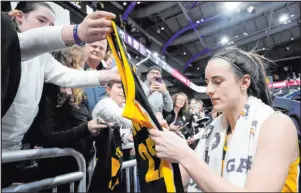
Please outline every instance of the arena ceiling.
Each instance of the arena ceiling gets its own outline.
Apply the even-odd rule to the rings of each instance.
[[[267,57],[277,61],[286,58],[300,58],[300,2],[242,2],[238,3],[232,2],[163,2],[136,2],[134,9],[128,14],[127,30],[133,37],[142,42],[151,49],[155,43],[158,54],[166,56],[168,63],[179,70],[192,81],[199,85],[203,84],[204,69],[209,58],[213,54],[219,49],[226,46],[237,46],[247,51],[255,48]],[[123,15],[126,9],[130,6],[131,2],[115,2],[111,1],[95,2],[87,1],[82,3],[87,4],[95,10],[102,9],[113,12],[118,15]],[[80,22],[87,12],[84,6],[79,10],[69,2],[56,2],[58,4],[70,11],[70,18],[76,23]],[[181,89],[185,88],[181,83],[175,80],[166,73],[165,78],[169,80],[170,85],[169,89],[175,92]]]
[[[140,2],[136,4],[134,9],[129,15],[128,25],[130,26],[128,30],[136,39],[157,44],[160,48],[160,54],[173,58],[174,65],[179,69],[188,77],[198,83],[203,84],[202,78],[208,58],[219,49],[226,46],[237,46],[245,50],[250,50],[255,49],[269,58],[277,61],[288,57],[300,57],[300,2],[192,2],[178,2]],[[121,10],[125,10],[128,5],[123,2],[114,2],[113,5]]]

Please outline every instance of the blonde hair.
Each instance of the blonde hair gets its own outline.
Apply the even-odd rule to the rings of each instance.
[[[104,61],[106,61],[111,57],[113,56],[112,51],[107,51],[105,57],[104,56]]]
[[[82,70],[84,63],[84,53],[82,47],[78,46],[74,46],[69,48],[55,52],[52,53],[55,59],[59,61],[61,64],[70,68],[75,69]],[[72,105],[77,107],[82,101],[85,95],[83,89],[79,88],[72,88],[72,94],[71,103]]]
[[[187,112],[189,107],[189,103],[188,105],[189,101],[187,100],[189,100],[187,95],[185,93],[181,92],[177,93],[172,96],[173,103],[175,107],[176,101],[178,96],[181,95],[185,97],[185,104],[183,108],[182,108],[184,112]]]
[[[196,100],[196,102],[203,106],[204,104],[202,100]]]

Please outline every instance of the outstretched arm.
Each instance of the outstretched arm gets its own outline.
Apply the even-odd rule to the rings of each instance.
[[[62,49],[67,47],[64,42],[62,38],[61,31],[65,31],[63,27],[55,26],[48,26],[50,27],[46,27],[36,28],[22,33],[18,33],[19,40],[20,44],[21,54],[21,60],[24,61],[31,59],[35,57],[44,53],[51,52],[53,51]]]
[[[22,33],[18,33],[20,44],[22,61],[26,61],[44,53],[50,52],[62,49],[75,44],[73,36],[73,30],[76,25],[69,25],[61,27],[57,26],[52,26],[36,28]],[[111,32],[111,23],[110,19],[115,18],[115,15],[111,13],[103,11],[96,11],[86,16],[82,23],[78,27],[78,36],[82,42],[89,43],[102,40],[106,38],[106,34]]]
[[[91,71],[87,71],[72,69],[65,66],[60,63],[56,60],[49,54],[44,54],[41,62],[46,62],[45,67],[45,82],[49,82],[62,87],[68,87],[77,88],[88,87],[99,86],[100,84],[104,84],[111,81],[120,81],[120,76],[116,70],[109,70]]]

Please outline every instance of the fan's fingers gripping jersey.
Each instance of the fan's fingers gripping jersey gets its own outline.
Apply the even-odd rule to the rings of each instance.
[[[125,52],[124,43],[120,40],[116,24],[112,20],[113,31],[112,35],[108,35],[107,38],[120,74],[126,99],[125,110],[124,108],[123,116],[131,120],[133,124],[133,131],[136,156],[138,167],[138,174],[141,188],[141,192],[184,192],[178,164],[171,164],[164,160],[162,160],[156,157],[155,144],[148,136],[149,134],[147,129],[157,129],[162,130],[162,129],[153,112],[140,84],[139,80],[135,74],[132,65],[130,65]]]

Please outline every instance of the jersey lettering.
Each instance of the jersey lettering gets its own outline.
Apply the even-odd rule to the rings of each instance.
[[[246,172],[251,169],[252,163],[252,156],[249,156],[248,159],[243,158],[234,159],[236,158],[230,159],[228,160],[226,164],[226,172],[228,173],[236,171],[235,172],[243,173],[241,172]],[[239,159],[239,165],[236,165],[236,160],[237,160]]]

